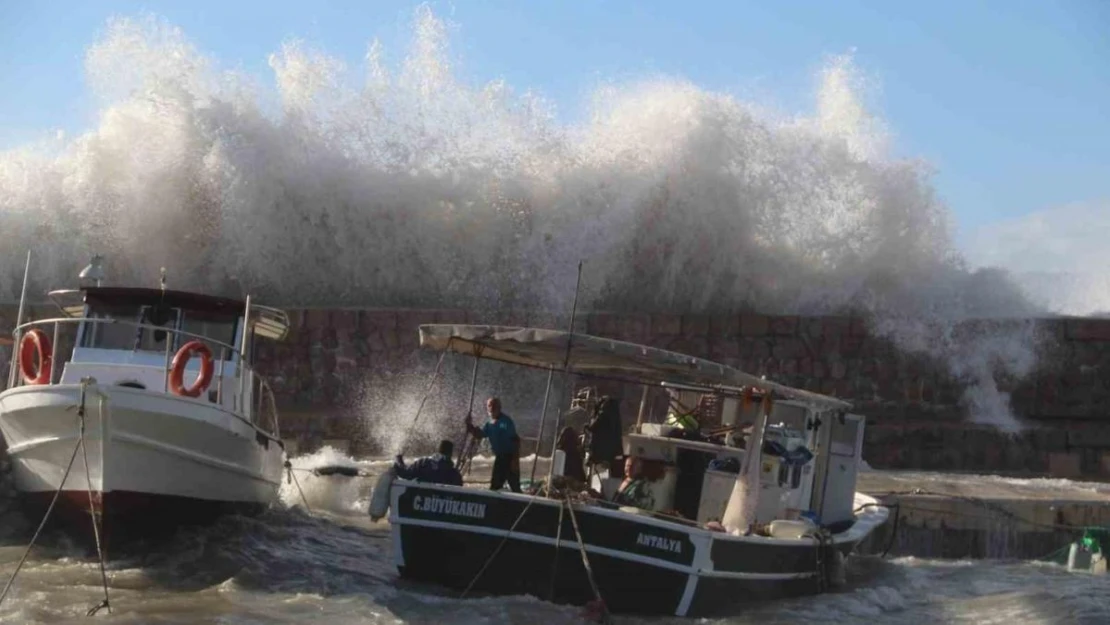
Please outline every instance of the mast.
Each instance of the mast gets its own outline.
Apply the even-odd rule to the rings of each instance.
[[[574,328],[583,262],[579,261],[575,292],[572,305],[572,310],[563,365],[563,396],[566,396],[567,387],[570,377],[568,373],[569,363],[574,332]],[[558,434],[562,413],[560,409],[556,414],[555,426],[553,432],[553,436],[549,466],[546,482],[549,490],[553,474],[555,450],[558,444]]]

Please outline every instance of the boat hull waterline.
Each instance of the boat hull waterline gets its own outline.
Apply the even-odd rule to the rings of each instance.
[[[856,545],[887,519],[888,512],[868,496],[858,494],[856,522],[846,531],[832,535],[823,546],[815,539],[795,540],[736,536],[601,506],[575,504],[574,511],[600,595],[612,612],[690,616],[709,616],[725,613],[749,600],[819,593],[824,580],[821,562],[848,556]],[[462,590],[473,584],[472,592],[506,595],[527,594],[559,603],[584,604],[595,599],[582,563],[578,541],[569,515],[564,511],[561,533],[559,527],[561,501],[525,495],[410,482],[397,479],[392,485],[389,517],[393,532],[395,564],[403,577]],[[479,578],[479,572],[496,550],[500,550]]]
[[[0,429],[8,444],[14,485],[36,523],[61,486],[53,517],[75,530],[76,535],[92,535],[89,498],[92,493],[92,509],[102,517],[102,533],[121,539],[165,532],[182,525],[207,522],[224,513],[258,513],[276,501],[285,457],[279,440],[266,436],[245,420],[206,401],[123,387],[90,387],[86,395],[84,453],[79,450],[63,486],[62,480],[80,436],[77,406],[81,403],[81,384],[63,384],[47,386],[23,386],[0,393]]]

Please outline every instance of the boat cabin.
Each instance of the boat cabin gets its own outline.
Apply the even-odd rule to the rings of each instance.
[[[252,358],[257,338],[283,339],[288,331],[288,317],[280,310],[250,304],[249,298],[245,301],[174,290],[97,285],[73,290],[52,291],[49,295],[62,313],[62,317],[25,323],[17,329],[20,346],[14,350],[10,386],[25,384],[77,384],[89,376],[101,384],[176,395],[185,399],[213,404],[256,423],[265,412],[274,417],[273,425],[267,417],[264,429],[276,428],[272,392],[264,380],[253,371]],[[72,341],[72,352],[63,364],[58,353],[61,340]],[[23,351],[30,357],[31,364],[24,364]],[[28,377],[27,370],[39,374]]]
[[[755,388],[707,388],[663,382],[660,386],[667,392],[667,408],[648,415],[645,401],[635,424],[622,437],[622,456],[600,471],[592,472],[591,486],[610,502],[624,503],[618,493],[640,479],[647,511],[704,524],[722,521],[736,483],[760,423],[764,424],[760,454],[751,465],[757,474],[758,494],[753,520],[757,525],[766,526],[777,520],[797,520],[804,517],[827,527],[852,522],[854,494],[862,447],[863,417],[803,401],[775,398]],[[556,466],[564,469],[565,455],[557,452]],[[765,419],[759,419],[764,409],[768,411]]]
[[[570,415],[586,413],[588,419],[580,449],[559,453],[564,437],[559,426],[562,416],[557,414],[550,476],[586,475],[588,485],[601,494],[601,501],[680,522],[702,525],[713,523],[737,527],[736,511],[750,522],[738,523],[750,528],[781,520],[783,528],[803,517],[828,529],[853,523],[856,479],[861,453],[864,418],[848,413],[852,405],[842,400],[792,387],[694,356],[607,338],[548,329],[498,326],[431,324],[420,326],[420,346],[550,371],[643,388],[636,423],[630,427],[619,415],[620,398],[604,398],[589,389],[580,389],[571,402],[567,423],[574,427]],[[668,395],[667,409],[650,415],[647,401],[650,389],[661,389]],[[567,458],[580,458],[585,451],[585,467],[569,467]],[[619,502],[631,499],[642,505],[631,506]],[[543,435],[545,411],[539,426]],[[634,474],[625,476],[625,466]]]

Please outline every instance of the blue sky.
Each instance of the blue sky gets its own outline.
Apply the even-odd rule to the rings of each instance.
[[[896,154],[924,158],[937,168],[937,190],[955,214],[961,234],[1063,205],[1110,201],[1110,2],[1095,0],[960,2],[845,1],[779,2],[481,1],[431,2],[434,12],[456,24],[451,40],[464,77],[481,82],[502,77],[517,90],[535,89],[557,104],[562,118],[572,121],[582,112],[586,95],[601,81],[632,79],[660,73],[682,77],[711,90],[726,91],[792,112],[811,110],[817,71],[829,56],[855,49],[855,64],[879,86],[870,102],[892,131]],[[197,47],[223,64],[268,77],[267,56],[288,39],[299,38],[357,66],[374,36],[381,39],[391,60],[403,55],[416,2],[385,0],[370,2],[208,1],[171,2],[119,0],[44,3],[25,0],[0,0],[0,148],[11,148],[62,128],[72,134],[94,124],[96,109],[84,82],[82,56],[112,16],[151,12],[182,28]]]

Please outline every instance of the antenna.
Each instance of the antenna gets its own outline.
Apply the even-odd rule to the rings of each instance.
[[[569,364],[569,360],[571,351],[571,345],[573,337],[574,325],[576,317],[576,312],[582,271],[583,261],[580,260],[578,266],[576,284],[572,308],[570,324],[568,331],[568,339],[566,347],[563,370],[565,372]]]

